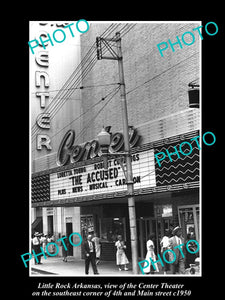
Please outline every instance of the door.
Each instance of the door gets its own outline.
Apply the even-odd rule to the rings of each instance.
[[[70,234],[71,234],[73,233],[72,228],[72,223],[66,223],[66,235],[69,239]],[[69,243],[68,248],[68,256],[73,256],[73,245],[72,247],[71,243]]]
[[[160,242],[165,233],[165,229],[169,229],[172,223],[172,219],[170,218],[141,218],[137,220],[138,243],[138,248],[139,258],[144,259],[147,251],[146,244],[148,240],[150,235],[152,235],[152,239],[154,243],[155,249],[155,254],[160,253]]]
[[[149,235],[154,234],[155,239],[154,237],[153,241],[155,245],[155,250],[157,253],[157,247],[156,238],[157,234],[156,229],[156,220],[153,218],[141,218],[137,220],[137,224],[138,248],[139,257],[142,259],[144,259],[146,255],[147,250],[146,245],[149,238]]]
[[[48,229],[48,233],[51,237],[53,234],[53,215],[49,215],[48,217],[47,215],[47,223]]]
[[[137,220],[137,232],[138,250],[138,254],[139,260],[143,260],[145,258],[146,252],[146,235],[145,228],[146,230],[145,221],[143,218],[141,218]]]
[[[178,209],[179,223],[182,228],[183,232],[182,233],[185,240],[186,240],[188,236],[189,238],[199,240],[199,206],[197,205],[194,205],[190,206],[179,206]]]

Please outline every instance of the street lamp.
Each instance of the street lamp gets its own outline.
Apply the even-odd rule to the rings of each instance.
[[[108,170],[108,159],[112,158],[112,157],[116,159],[118,164],[120,164],[121,167],[123,171],[124,175],[127,181],[127,173],[124,167],[124,163],[123,165],[124,160],[122,158],[126,157],[127,156],[129,152],[123,152],[109,153],[109,147],[111,143],[111,134],[106,131],[104,127],[103,127],[101,131],[97,136],[100,148],[101,151],[99,155],[103,158],[103,164],[104,170]]]
[[[108,155],[109,151],[108,151],[111,141],[111,135],[106,131],[104,127],[103,127],[101,131],[97,136],[101,151],[101,154],[103,158],[104,169],[107,170],[108,168],[108,162],[107,164],[108,159]]]

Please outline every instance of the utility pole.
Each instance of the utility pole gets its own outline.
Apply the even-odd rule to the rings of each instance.
[[[134,190],[133,178],[132,165],[130,153],[129,134],[128,119],[127,106],[125,86],[124,78],[123,61],[121,45],[121,41],[120,32],[116,32],[116,37],[118,56],[119,79],[120,83],[120,92],[122,108],[123,131],[124,137],[124,149],[128,154],[126,156],[127,178],[128,202],[129,217],[130,227],[131,242],[132,256],[132,266],[134,274],[138,274],[138,267],[137,265],[138,261],[137,240],[136,217]]]
[[[118,61],[119,75],[120,90],[121,102],[122,114],[123,126],[124,144],[124,148],[126,160],[126,175],[128,198],[129,225],[130,225],[131,250],[132,252],[132,268],[134,274],[138,274],[138,258],[137,237],[136,216],[133,178],[132,165],[130,152],[129,135],[128,117],[126,96],[124,76],[123,63],[120,32],[116,32],[116,39],[110,39],[98,38],[96,39],[97,49],[97,55],[98,59],[113,59]],[[102,49],[101,42],[103,42],[106,47],[111,54],[111,57],[102,55]],[[117,47],[117,53],[110,45],[110,41],[111,43],[115,42]]]

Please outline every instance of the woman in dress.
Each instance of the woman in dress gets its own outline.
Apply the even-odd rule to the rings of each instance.
[[[153,266],[150,260],[150,258],[151,258],[153,262],[157,260],[156,256],[154,252],[154,245],[153,241],[154,235],[150,233],[149,238],[146,244],[147,248],[147,252],[145,260],[148,261],[148,267],[146,262],[143,267],[143,271],[147,274],[149,273],[154,274],[154,272],[159,272],[159,271],[157,263],[154,264],[155,268]]]
[[[121,235],[118,235],[118,240],[115,244],[116,248],[117,246],[116,259],[116,263],[119,267],[119,271],[122,271],[122,266],[124,266],[124,270],[126,271],[128,270],[127,265],[129,262],[125,253],[124,249],[126,249],[126,247],[123,240]]]
[[[165,234],[162,239],[160,243],[161,247],[161,257],[164,255],[162,254],[169,249],[169,230],[167,229],[165,229]],[[164,275],[168,273],[166,272],[169,271],[170,267],[168,263],[164,262],[164,267],[162,267],[163,271],[164,271]],[[170,260],[169,255],[169,254],[170,253],[166,252],[165,255],[166,260],[168,261]]]

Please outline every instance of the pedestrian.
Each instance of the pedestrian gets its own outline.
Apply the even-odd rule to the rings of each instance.
[[[34,238],[32,239],[33,249],[35,253],[35,254],[39,254],[41,251],[40,247],[41,247],[40,237],[40,233],[39,232],[35,232],[34,234]],[[41,256],[42,255],[38,256],[39,258],[37,263],[35,256],[34,257],[34,261],[35,265],[38,264],[42,264],[41,261]]]
[[[93,235],[89,234],[86,241],[85,240],[84,245],[85,261],[85,274],[88,275],[89,273],[89,267],[90,263],[91,263],[94,275],[95,274],[99,274],[97,269],[96,262],[96,258],[95,245],[93,241],[92,243],[92,236]]]
[[[176,274],[174,273],[178,272],[178,274],[184,274],[185,270],[184,257],[183,258],[181,252],[178,247],[174,249],[174,247],[179,246],[182,251],[183,247],[178,245],[183,244],[183,239],[181,235],[182,234],[182,230],[181,227],[177,226],[173,229],[172,234],[173,235],[170,239],[169,237],[169,249],[170,249],[174,251],[176,257],[175,258],[172,252],[169,252],[170,260],[171,261],[176,260],[172,263],[171,264],[171,268],[172,274]]]
[[[116,263],[119,267],[119,271],[122,271],[122,266],[124,266],[124,270],[127,271],[128,271],[127,265],[129,262],[125,253],[126,246],[123,240],[122,239],[122,235],[118,235],[117,238],[118,239],[115,245],[117,247],[116,258]]]
[[[62,248],[62,252],[63,260],[65,262],[67,262],[68,251],[69,243],[68,239],[63,239],[63,242],[61,240],[60,246],[61,244]],[[66,236],[64,235],[62,235],[62,238]],[[63,244],[63,243],[64,242],[65,246],[65,248]]]
[[[100,260],[101,252],[101,248],[100,239],[94,232],[94,237],[92,238],[92,242],[93,241],[95,245],[96,259],[96,265],[99,264]]]
[[[46,253],[46,249],[47,239],[47,235],[43,233],[42,233],[40,238],[40,242],[42,246],[44,252]]]
[[[163,255],[164,251],[168,250],[169,248],[169,229],[165,229],[165,234],[162,239],[160,243],[161,249],[161,256]],[[164,270],[164,275],[167,274],[167,270],[168,272],[170,268],[169,263],[168,265],[165,261],[164,266],[163,268],[162,266],[163,272]],[[169,261],[169,253],[167,252],[166,251],[165,256],[166,260]]]
[[[149,262],[148,263],[146,262],[143,268],[145,273],[148,274],[154,274],[155,272],[159,272],[158,265],[157,263],[154,264],[154,268],[151,262],[151,260],[152,260],[154,263],[157,259],[154,250],[155,248],[153,240],[154,240],[154,234],[152,233],[153,234],[149,234],[148,240],[146,244],[147,250],[146,256],[145,260]],[[147,266],[145,265],[148,264]],[[151,259],[150,261],[150,257]]]
[[[191,264],[195,264],[195,259],[197,258],[197,254],[195,253],[191,253],[188,251],[186,251],[185,256],[185,269],[190,268],[191,266]],[[195,243],[191,241],[190,243],[189,241],[188,247],[191,252],[195,252],[197,250],[197,246],[196,243]],[[185,245],[188,241],[192,240],[195,240],[195,236],[193,234],[189,233],[187,235],[187,239]]]
[[[55,242],[54,241],[54,236],[50,234],[49,233],[47,240],[48,245],[49,243],[48,247],[48,251],[50,254],[54,254],[55,252],[55,245],[51,243]]]

